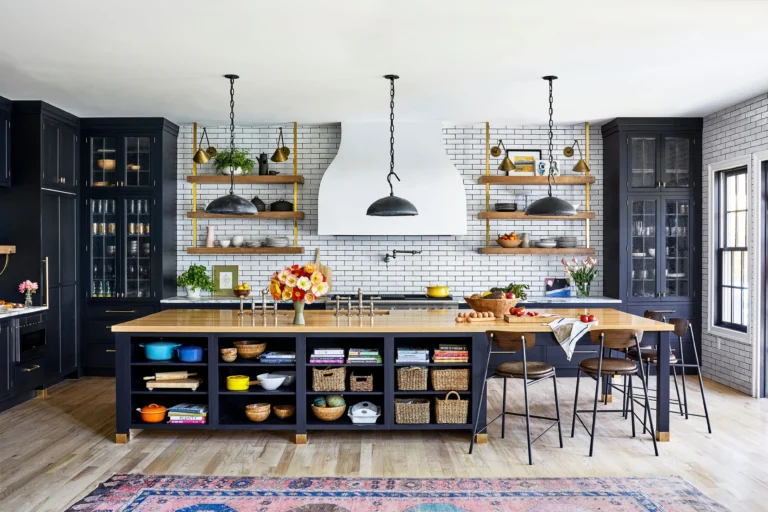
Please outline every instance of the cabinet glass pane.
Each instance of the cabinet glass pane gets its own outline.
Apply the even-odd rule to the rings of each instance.
[[[126,145],[126,186],[139,186],[146,187],[151,185],[150,178],[151,173],[150,168],[150,137],[126,137],[125,141]]]
[[[665,291],[666,297],[688,297],[690,293],[690,264],[689,225],[690,199],[667,199],[665,203]]]
[[[125,199],[126,232],[125,239],[126,254],[125,259],[125,296],[133,298],[144,298],[151,297],[151,251],[150,234],[151,228],[150,223],[151,199]]]
[[[632,262],[630,279],[632,284],[631,291],[633,297],[657,297],[657,281],[656,276],[657,260],[656,245],[657,235],[656,231],[657,219],[656,200],[633,200],[631,204],[632,217],[631,232],[631,258]]]
[[[656,138],[652,137],[630,137],[630,179],[631,187],[640,188],[655,188],[657,179],[656,158]]]
[[[662,180],[667,188],[686,188],[690,186],[690,139],[679,137],[664,137],[664,166]]]
[[[90,210],[91,268],[90,297],[103,298],[116,297],[118,292],[116,287],[117,253],[117,224],[116,201],[112,199],[97,199],[91,201]]]
[[[90,159],[91,179],[90,184],[94,187],[111,187],[117,185],[116,159],[117,147],[117,139],[113,137],[92,137],[90,147]]]

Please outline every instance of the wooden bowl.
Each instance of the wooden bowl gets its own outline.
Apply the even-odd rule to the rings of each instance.
[[[236,341],[233,343],[237,351],[238,356],[247,359],[252,359],[261,355],[266,349],[267,343],[249,340],[243,341]]]
[[[514,240],[496,239],[496,243],[502,247],[507,248],[515,248],[519,246],[522,242],[522,239]]]
[[[128,170],[135,171],[139,171],[141,168],[141,166],[136,164],[128,164],[127,167]]]
[[[237,348],[221,348],[220,351],[222,358],[225,362],[234,362],[237,358]]]
[[[520,299],[492,299],[464,297],[465,300],[472,309],[478,312],[492,312],[498,318],[503,318],[504,314],[509,312],[510,308],[515,307]]]
[[[295,405],[277,405],[273,407],[273,411],[276,416],[281,419],[287,419],[291,417],[295,414]]]
[[[317,407],[314,405],[312,405],[312,410],[315,417],[320,420],[329,422],[334,421],[338,419],[343,415],[345,411],[347,406],[346,405],[335,407]]]
[[[271,405],[268,403],[259,403],[255,404],[250,404],[246,406],[246,415],[248,419],[254,422],[261,422],[265,420],[269,417],[271,410]]]
[[[233,292],[236,297],[240,298],[240,297],[244,298],[249,296],[250,292],[250,290],[239,290],[233,289]]]
[[[116,166],[116,160],[112,159],[98,159],[97,162],[98,167],[103,170],[108,171],[114,170]]]

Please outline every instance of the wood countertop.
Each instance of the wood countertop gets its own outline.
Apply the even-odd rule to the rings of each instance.
[[[517,332],[552,332],[547,323],[509,323],[501,319],[492,322],[456,323],[457,310],[394,310],[373,316],[334,316],[332,311],[304,311],[306,325],[299,326],[293,325],[293,311],[282,311],[276,316],[269,314],[265,317],[258,315],[252,317],[248,311],[245,316],[239,317],[236,310],[214,310],[170,309],[131,321],[112,326],[112,331],[118,333],[308,333],[431,333],[439,332],[462,333],[475,333],[493,329]],[[600,328],[608,330],[630,329],[649,332],[656,331],[672,331],[672,325],[650,320],[613,309],[542,309],[537,311],[557,314],[564,317],[576,317],[587,312],[596,315]]]

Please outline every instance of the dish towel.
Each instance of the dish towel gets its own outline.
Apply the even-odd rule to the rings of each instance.
[[[556,339],[565,352],[568,361],[570,361],[574,352],[577,342],[584,334],[588,332],[591,326],[599,324],[598,322],[584,323],[577,319],[573,318],[560,318],[548,324],[552,330]]]

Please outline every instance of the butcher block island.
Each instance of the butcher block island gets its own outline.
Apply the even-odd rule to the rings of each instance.
[[[473,420],[479,412],[479,429],[485,426],[486,397],[482,394],[484,375],[502,361],[517,358],[521,354],[494,354],[488,366],[487,330],[535,333],[536,346],[528,350],[527,359],[550,362],[561,376],[575,376],[578,360],[596,356],[597,347],[584,335],[570,361],[554,337],[545,317],[539,322],[508,322],[503,319],[480,322],[458,322],[456,310],[394,310],[356,316],[337,316],[331,311],[306,311],[304,325],[293,325],[293,312],[279,311],[277,315],[223,310],[172,309],[113,326],[117,342],[116,373],[117,381],[116,442],[127,443],[132,429],[207,429],[282,430],[293,433],[298,444],[306,443],[309,430],[465,430],[471,436]],[[577,318],[586,312],[595,316],[599,330],[632,330],[657,337],[661,353],[669,349],[668,333],[672,326],[612,309],[541,309],[540,315],[554,314],[564,318]],[[656,384],[657,404],[656,419],[657,437],[663,441],[669,438],[669,367],[661,360]],[[196,388],[156,387],[178,376],[198,384]],[[142,411],[153,405],[153,422]]]

